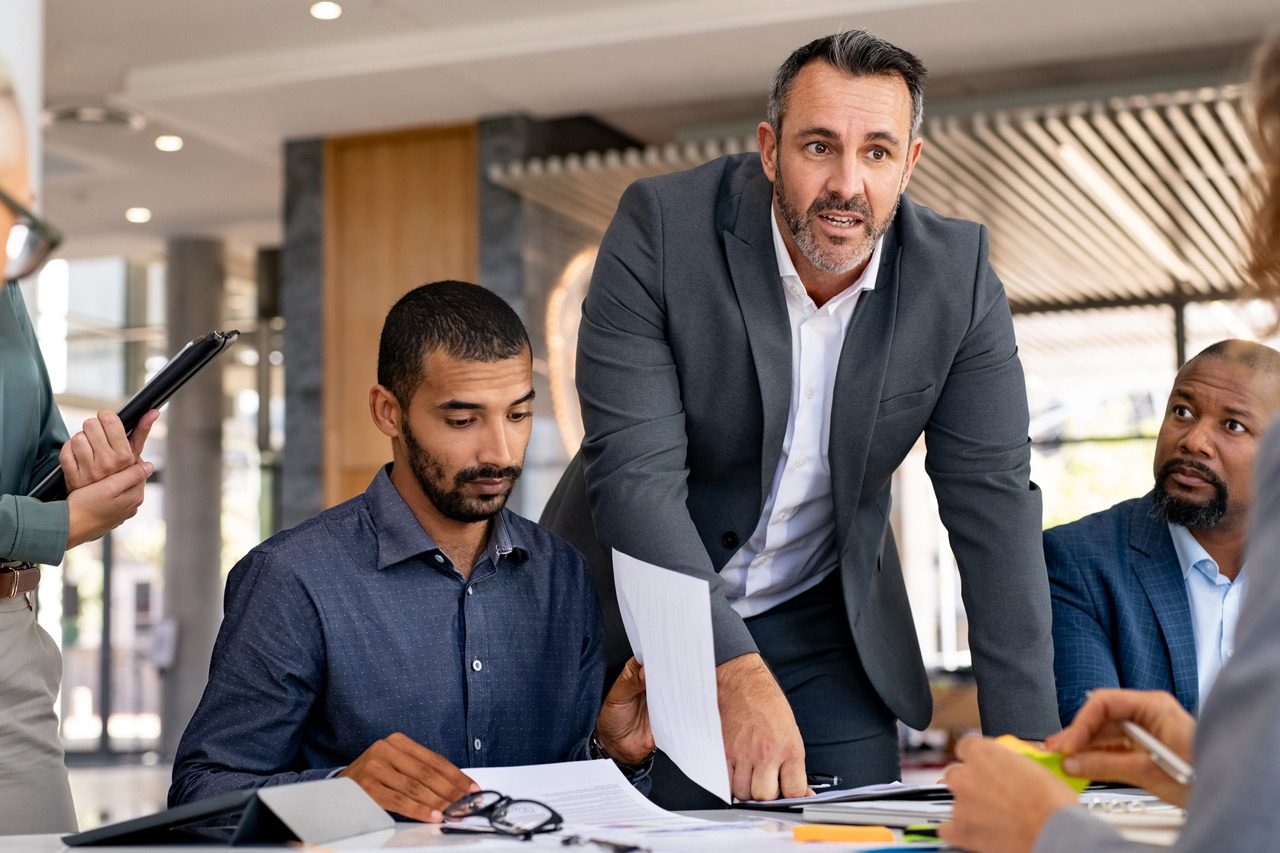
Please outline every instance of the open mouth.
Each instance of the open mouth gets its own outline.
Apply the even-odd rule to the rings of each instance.
[[[864,221],[861,217],[850,214],[840,214],[827,212],[819,214],[818,217],[826,223],[838,229],[851,229],[860,226]]]

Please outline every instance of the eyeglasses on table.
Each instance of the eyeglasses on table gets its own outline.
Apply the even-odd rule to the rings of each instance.
[[[510,798],[496,791],[483,790],[466,795],[447,806],[443,813],[444,821],[459,821],[468,818],[487,818],[494,831],[527,840],[535,834],[559,830],[563,823],[561,815],[545,804],[535,800]],[[475,831],[462,827],[444,826],[441,831]]]

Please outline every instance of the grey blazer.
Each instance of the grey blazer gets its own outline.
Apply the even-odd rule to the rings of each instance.
[[[1259,458],[1254,482],[1258,484],[1247,556],[1254,572],[1239,621],[1235,656],[1224,665],[1212,691],[1204,698],[1194,746],[1196,779],[1188,807],[1188,818],[1174,851],[1275,851],[1280,833],[1280,812],[1274,804],[1280,786],[1280,569],[1280,422],[1273,422]],[[1132,851],[1155,849],[1122,840],[1112,829],[1079,809],[1064,809],[1055,814],[1040,832],[1035,849],[1039,853],[1065,853],[1077,851]]]
[[[709,581],[718,662],[756,649],[748,630],[724,596],[717,573],[756,527],[778,461],[788,417],[791,378],[790,331],[769,220],[772,188],[754,153],[724,157],[689,171],[638,181],[626,190],[601,245],[580,326],[576,381],[587,435],[541,519],[585,552],[601,587],[614,666],[626,655],[609,566],[609,548]],[[876,289],[862,295],[839,358],[828,442],[840,567],[850,627],[865,669],[882,699],[899,718],[915,728],[925,728],[933,715],[929,690],[889,521],[891,476],[923,431],[927,442],[927,465],[960,567],[984,730],[1040,738],[1056,729],[1049,595],[1041,543],[1041,501],[1029,474],[1028,414],[1023,377],[1003,288],[988,263],[986,230],[977,224],[942,218],[904,198],[885,240]]]

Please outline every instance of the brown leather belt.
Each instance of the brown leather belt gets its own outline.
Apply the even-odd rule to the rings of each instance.
[[[0,562],[0,599],[13,598],[36,589],[40,580],[40,567],[31,563],[13,562]]]

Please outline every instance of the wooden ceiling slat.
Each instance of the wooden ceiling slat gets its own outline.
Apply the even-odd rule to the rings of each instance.
[[[1239,297],[1240,222],[1257,193],[1258,160],[1241,117],[1239,87],[1223,87],[1051,107],[1017,113],[973,114],[930,121],[924,132],[928,145],[911,184],[911,196],[944,214],[983,221],[991,228],[991,260],[1001,274],[1011,303],[1030,311]],[[625,187],[636,179],[697,165],[723,152],[753,150],[755,140],[737,138],[533,160],[491,168],[489,179],[520,194],[531,204],[557,211],[590,231],[603,232]],[[1071,327],[1083,332],[1092,328],[1088,322]]]
[[[1185,282],[1200,293],[1211,292],[1217,282],[1218,268],[1206,253],[1202,244],[1209,242],[1207,236],[1189,224],[1190,216],[1169,186],[1139,149],[1133,138],[1122,129],[1118,111],[1095,110],[1090,116],[1090,124],[1102,136],[1124,165],[1164,212],[1164,216],[1153,215],[1153,220],[1169,229],[1162,232],[1174,252],[1192,267],[1200,276],[1187,276]],[[1140,131],[1140,127],[1129,116],[1130,122]]]

